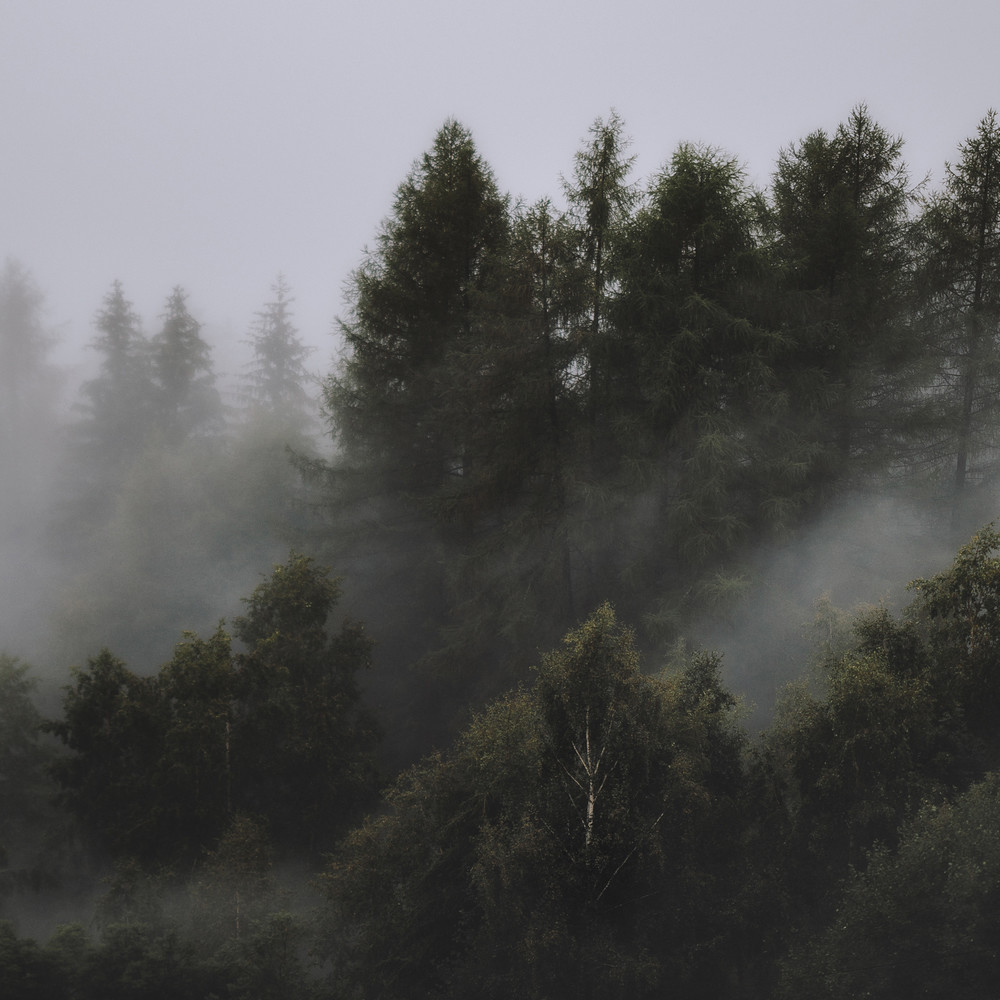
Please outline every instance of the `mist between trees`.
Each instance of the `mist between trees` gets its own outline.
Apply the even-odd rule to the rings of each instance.
[[[835,132],[816,131],[779,152],[769,189],[751,189],[734,155],[685,143],[652,179],[635,181],[624,123],[615,113],[592,124],[555,200],[524,205],[504,194],[465,126],[448,120],[413,167],[347,287],[341,359],[315,392],[284,277],[247,328],[248,365],[225,391],[183,288],[173,288],[150,335],[118,281],[107,290],[93,321],[96,368],[67,415],[34,277],[14,259],[0,273],[0,433],[5,672],[6,908],[16,918],[49,883],[84,891],[69,870],[115,865],[99,905],[102,938],[67,932],[43,949],[12,932],[1,952],[57,978],[72,968],[109,971],[128,952],[192,977],[184,993],[345,990],[354,996],[561,995],[770,995],[789,947],[788,983],[848,947],[829,929],[843,878],[879,843],[887,853],[843,905],[860,907],[911,855],[891,853],[933,820],[920,804],[951,802],[993,766],[991,677],[997,537],[987,528],[897,616],[906,580],[935,573],[996,512],[1000,346],[1000,125],[989,111],[934,190],[908,177],[902,143],[857,106]],[[325,874],[318,923],[280,908],[271,864],[294,859]],[[250,947],[265,979],[279,966],[285,987],[231,980]],[[849,620],[836,607],[883,599],[884,607]],[[380,771],[398,777],[371,819]],[[784,683],[808,677],[814,682],[774,705]],[[165,916],[163,893],[183,888],[186,902]],[[804,626],[817,615],[827,634],[819,648]]]

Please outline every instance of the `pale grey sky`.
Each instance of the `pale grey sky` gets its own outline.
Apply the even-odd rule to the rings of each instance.
[[[638,178],[650,176],[686,139],[720,146],[745,162],[752,180],[765,184],[780,149],[818,127],[831,130],[861,101],[887,130],[903,135],[914,180],[931,171],[933,182],[988,108],[1000,103],[1000,6],[993,0],[790,0],[667,2],[571,0],[367,0],[0,0],[0,257],[15,256],[31,270],[48,297],[48,320],[70,345],[91,339],[91,320],[112,280],[119,278],[152,332],[170,288],[181,283],[223,357],[241,340],[279,270],[294,289],[301,334],[320,348],[313,365],[326,370],[335,342],[328,334],[341,307],[343,282],[390,209],[394,190],[448,115],[469,126],[503,189],[529,199],[560,195],[560,181],[593,120],[616,108],[634,141]]]

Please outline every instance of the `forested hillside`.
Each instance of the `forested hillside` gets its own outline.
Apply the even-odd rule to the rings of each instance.
[[[859,106],[832,132],[818,130],[780,150],[768,189],[751,188],[735,154],[684,143],[652,178],[638,179],[624,121],[614,113],[593,123],[554,197],[529,205],[505,193],[464,125],[447,120],[406,178],[347,285],[337,360],[317,387],[284,276],[247,328],[242,371],[222,374],[184,288],[173,288],[150,334],[120,282],[112,281],[94,316],[91,372],[79,388],[61,383],[36,279],[14,259],[0,272],[0,525],[5,610],[0,618],[0,915],[0,991],[4,997],[723,997],[994,996],[997,989],[997,743],[1000,538],[996,530],[1000,439],[1000,123],[990,110],[934,186],[909,176],[902,143]],[[807,563],[837,560],[843,607],[800,586]]]

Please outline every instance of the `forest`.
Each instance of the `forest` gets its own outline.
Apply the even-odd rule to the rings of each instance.
[[[614,111],[591,125],[552,198],[529,204],[505,194],[466,126],[449,118],[414,163],[346,286],[337,360],[317,379],[295,322],[293,286],[281,275],[248,327],[241,373],[225,377],[183,287],[171,289],[151,334],[118,280],[96,298],[90,374],[78,387],[64,384],[33,271],[13,257],[0,270],[0,556],[0,997],[79,1000],[484,997],[733,1000],[997,996],[1000,922],[1000,527],[1000,122],[990,109],[935,184],[909,176],[903,143],[859,104],[834,131],[819,129],[779,150],[768,188],[752,188],[736,155],[685,142],[651,179],[638,180],[624,121]]]

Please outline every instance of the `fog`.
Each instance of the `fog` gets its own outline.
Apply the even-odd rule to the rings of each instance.
[[[155,333],[169,290],[181,285],[209,343],[223,395],[247,358],[242,340],[276,273],[284,273],[296,297],[296,328],[313,352],[310,369],[321,378],[333,365],[344,286],[392,205],[393,190],[448,114],[468,123],[506,190],[529,201],[556,192],[588,123],[614,105],[623,115],[634,143],[637,177],[651,175],[682,141],[702,141],[734,152],[757,185],[766,185],[779,149],[816,128],[832,129],[853,104],[864,99],[886,127],[907,137],[906,157],[914,177],[936,176],[991,101],[995,10],[960,4],[949,18],[911,16],[896,4],[864,11],[865,32],[856,31],[856,11],[791,16],[783,3],[652,11],[647,4],[628,3],[611,17],[597,4],[518,3],[486,12],[445,0],[426,5],[336,5],[298,0],[290,5],[153,3],[138,7],[102,0],[71,5],[7,0],[0,12],[0,75],[6,154],[0,196],[0,258],[21,261],[41,291],[52,373],[60,380],[56,423],[33,422],[15,475],[4,475],[2,626],[5,645],[57,674],[101,642],[114,643],[134,626],[74,610],[63,534],[55,536],[49,519],[75,492],[67,429],[78,417],[79,385],[94,375],[93,319],[112,280],[120,279],[148,334]],[[166,655],[180,628],[203,628],[225,613],[280,549],[278,542],[250,555],[231,551],[182,583],[164,570],[147,600],[159,603],[196,588],[182,612],[161,623],[149,649],[123,637],[128,653],[151,666]],[[53,639],[54,619],[76,614],[91,634]],[[77,563],[78,588],[95,589]],[[35,476],[31,489],[13,482]],[[843,52],[852,53],[845,80]],[[105,558],[121,558],[110,543]]]

